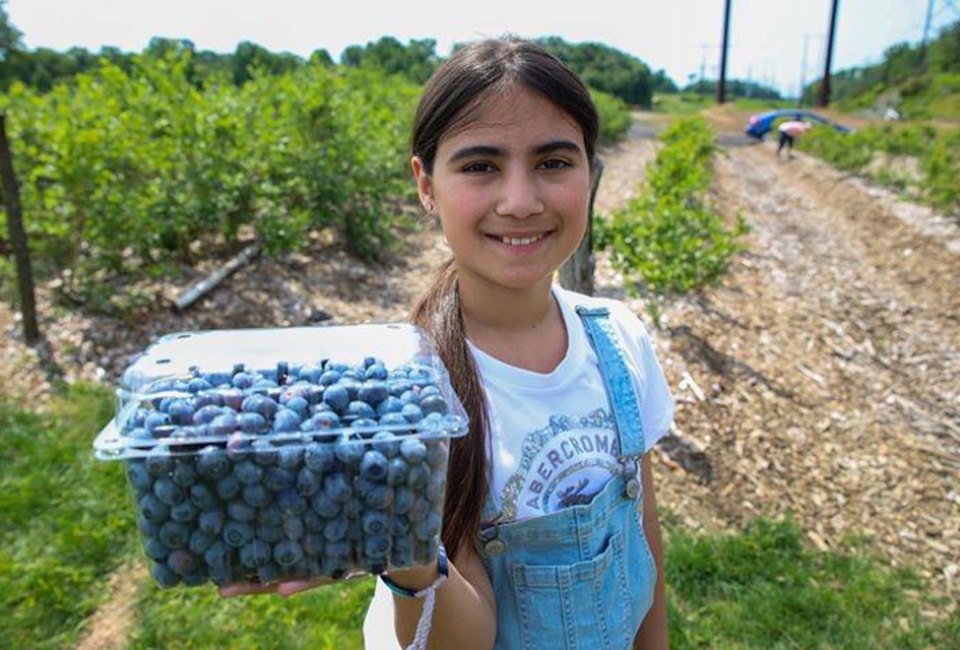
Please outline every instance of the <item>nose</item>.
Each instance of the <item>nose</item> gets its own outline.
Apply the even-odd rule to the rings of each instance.
[[[496,215],[523,219],[543,212],[545,207],[537,181],[533,174],[524,169],[517,169],[505,173],[503,182],[496,206]]]

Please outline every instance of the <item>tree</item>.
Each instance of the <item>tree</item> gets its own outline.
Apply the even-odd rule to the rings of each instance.
[[[22,47],[22,34],[10,21],[5,6],[7,0],[0,0],[0,61],[6,61],[11,52],[20,50]]]

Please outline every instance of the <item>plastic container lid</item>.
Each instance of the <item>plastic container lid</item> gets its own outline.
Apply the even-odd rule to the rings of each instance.
[[[146,349],[123,374],[117,393],[117,414],[94,440],[95,455],[104,461],[144,457],[159,445],[172,454],[194,453],[208,444],[243,444],[256,439],[285,444],[346,437],[362,439],[378,431],[390,431],[411,435],[457,437],[467,433],[467,416],[450,383],[449,376],[430,340],[415,326],[404,323],[314,327],[189,331],[167,334]],[[423,412],[402,417],[398,406],[406,389],[431,395],[427,408],[417,400]],[[263,423],[253,417],[240,421],[241,414],[258,412],[255,396],[268,397],[273,404],[262,409]],[[299,419],[288,413],[277,419],[276,410],[293,411]],[[296,409],[284,406],[297,396]],[[225,418],[216,421],[216,407]],[[343,403],[343,392],[349,393],[348,403]]]

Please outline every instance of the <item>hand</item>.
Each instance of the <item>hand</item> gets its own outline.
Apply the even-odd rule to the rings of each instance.
[[[228,598],[241,595],[254,594],[275,593],[285,598],[306,590],[339,582],[328,578],[313,578],[309,579],[290,580],[266,584],[248,583],[235,583],[218,589],[219,595],[224,598]]]

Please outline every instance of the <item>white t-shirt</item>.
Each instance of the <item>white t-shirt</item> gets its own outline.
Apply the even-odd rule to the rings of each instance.
[[[673,418],[674,403],[645,326],[621,301],[584,296],[554,285],[554,294],[560,307],[568,335],[568,348],[565,357],[551,373],[541,374],[505,364],[470,344],[486,393],[492,444],[487,454],[493,493],[506,519],[520,519],[550,512],[570,505],[588,502],[615,473],[620,473],[612,416],[596,357],[579,316],[575,312],[576,306],[607,307],[621,341],[639,400],[646,451],[666,433]],[[365,650],[399,650],[393,630],[394,601],[388,589],[378,580],[363,626]]]
[[[553,372],[543,374],[511,366],[470,345],[486,393],[492,444],[488,454],[493,496],[505,522],[546,514],[573,505],[590,502],[611,477],[624,471],[617,459],[618,440],[598,361],[576,309],[578,305],[609,308],[611,321],[619,336],[639,400],[646,450],[650,449],[667,431],[674,413],[674,403],[644,325],[622,302],[577,294],[557,286],[553,288],[568,334],[568,352]]]

